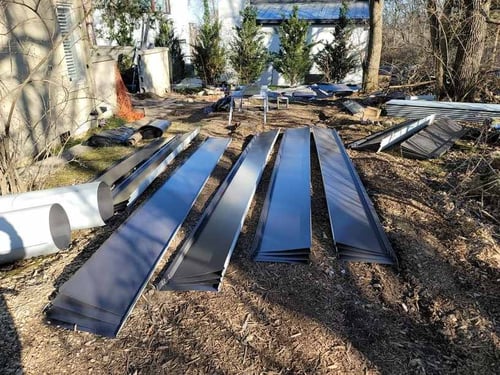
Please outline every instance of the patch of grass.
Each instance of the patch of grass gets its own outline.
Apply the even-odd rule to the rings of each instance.
[[[427,173],[432,176],[439,177],[444,177],[447,173],[446,169],[445,169],[443,164],[435,160],[423,160],[421,164],[426,173]]]

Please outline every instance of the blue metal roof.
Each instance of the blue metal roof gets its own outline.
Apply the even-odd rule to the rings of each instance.
[[[288,18],[292,12],[294,6],[298,6],[298,12],[299,18],[307,20],[314,24],[333,23],[338,19],[342,3],[334,1],[329,3],[277,3],[255,4],[257,11],[257,19],[259,23],[280,23],[283,18]],[[349,3],[348,18],[355,20],[369,20],[369,3],[365,1],[355,1]]]

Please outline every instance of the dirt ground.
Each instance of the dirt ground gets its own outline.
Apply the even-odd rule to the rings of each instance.
[[[399,259],[400,267],[338,262],[333,245],[317,157],[312,151],[312,204],[313,240],[310,265],[256,263],[251,260],[250,248],[268,185],[277,146],[267,166],[239,238],[220,292],[158,292],[149,284],[117,339],[108,339],[87,333],[70,331],[48,324],[42,310],[57,293],[58,289],[123,221],[128,213],[116,214],[106,227],[74,233],[70,250],[51,256],[24,261],[0,268],[0,374],[387,374],[498,374],[500,365],[499,323],[500,319],[500,220],[498,194],[478,190],[477,179],[488,156],[500,149],[498,144],[478,145],[472,139],[463,141],[438,160],[419,161],[402,158],[397,151],[382,153],[349,151]],[[227,113],[204,114],[203,109],[211,98],[172,96],[177,102],[146,99],[135,103],[146,107],[146,114],[173,119],[172,133],[202,125],[201,136],[144,195],[150,195],[206,136],[231,136],[233,140],[196,203],[190,215],[168,250],[162,267],[172,258],[251,135],[264,130],[309,125],[337,128],[345,144],[390,124],[394,119],[382,118],[379,124],[361,124],[359,120],[342,112],[334,100],[304,104],[291,104],[289,109],[270,110],[266,127],[262,123],[262,111],[249,107],[234,116],[236,127],[227,128]]]

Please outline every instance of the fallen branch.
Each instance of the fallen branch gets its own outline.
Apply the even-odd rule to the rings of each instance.
[[[426,86],[424,85],[434,84],[435,82],[435,80],[431,80],[429,81],[420,82],[409,84],[401,85],[389,86],[389,89],[404,88],[413,87]]]

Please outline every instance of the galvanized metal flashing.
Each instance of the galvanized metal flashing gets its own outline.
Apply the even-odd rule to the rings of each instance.
[[[370,150],[379,152],[389,148],[411,136],[432,122],[434,118],[432,115],[418,120],[408,120],[387,129],[374,133],[369,136],[353,142],[347,145],[348,148],[359,150]]]
[[[433,114],[424,118],[413,122],[405,126],[401,127],[394,131],[388,134],[381,140],[379,148],[376,152],[379,152],[389,148],[403,141],[419,131],[429,125],[434,121],[435,115]]]
[[[273,130],[254,137],[243,152],[219,188],[213,199],[198,222],[196,227],[184,244],[173,261],[161,277],[156,287],[161,290],[197,290],[218,291],[255,192],[269,155],[278,136],[279,130]]]
[[[153,272],[188,213],[230,141],[222,138],[208,138],[184,164],[179,167],[161,188],[157,191],[125,221],[75,274],[62,286],[47,313],[48,318],[63,326],[92,332],[100,335],[113,337],[117,335],[144,289]]]
[[[154,141],[148,145],[138,150],[128,157],[116,163],[109,168],[94,180],[105,182],[108,186],[113,187],[118,180],[125,177],[132,172],[139,165],[149,158],[161,148],[173,139],[174,137],[172,136],[168,138]]]
[[[437,120],[431,125],[422,131],[416,134],[401,144],[401,151],[403,156],[420,159],[426,159],[437,158],[444,154],[448,149],[452,147],[455,142],[467,132],[467,129],[465,129],[454,121],[449,119],[442,118]]]
[[[276,161],[254,241],[253,250],[255,261],[299,262],[308,262],[311,243],[311,212],[310,189],[310,128],[305,128],[287,129],[282,140],[278,156]]]
[[[334,242],[340,259],[348,261],[359,261],[390,264],[396,264],[397,260],[393,250],[381,225],[377,215],[362,183],[336,131],[322,128],[312,128],[319,159]]]
[[[163,172],[170,162],[172,162],[177,155],[184,150],[199,133],[200,129],[196,128],[190,132],[183,134],[175,138],[159,150],[155,154],[132,173],[115,186],[112,192],[113,196],[113,202],[115,206],[126,201],[127,205],[131,205],[150,184],[155,179]]]

